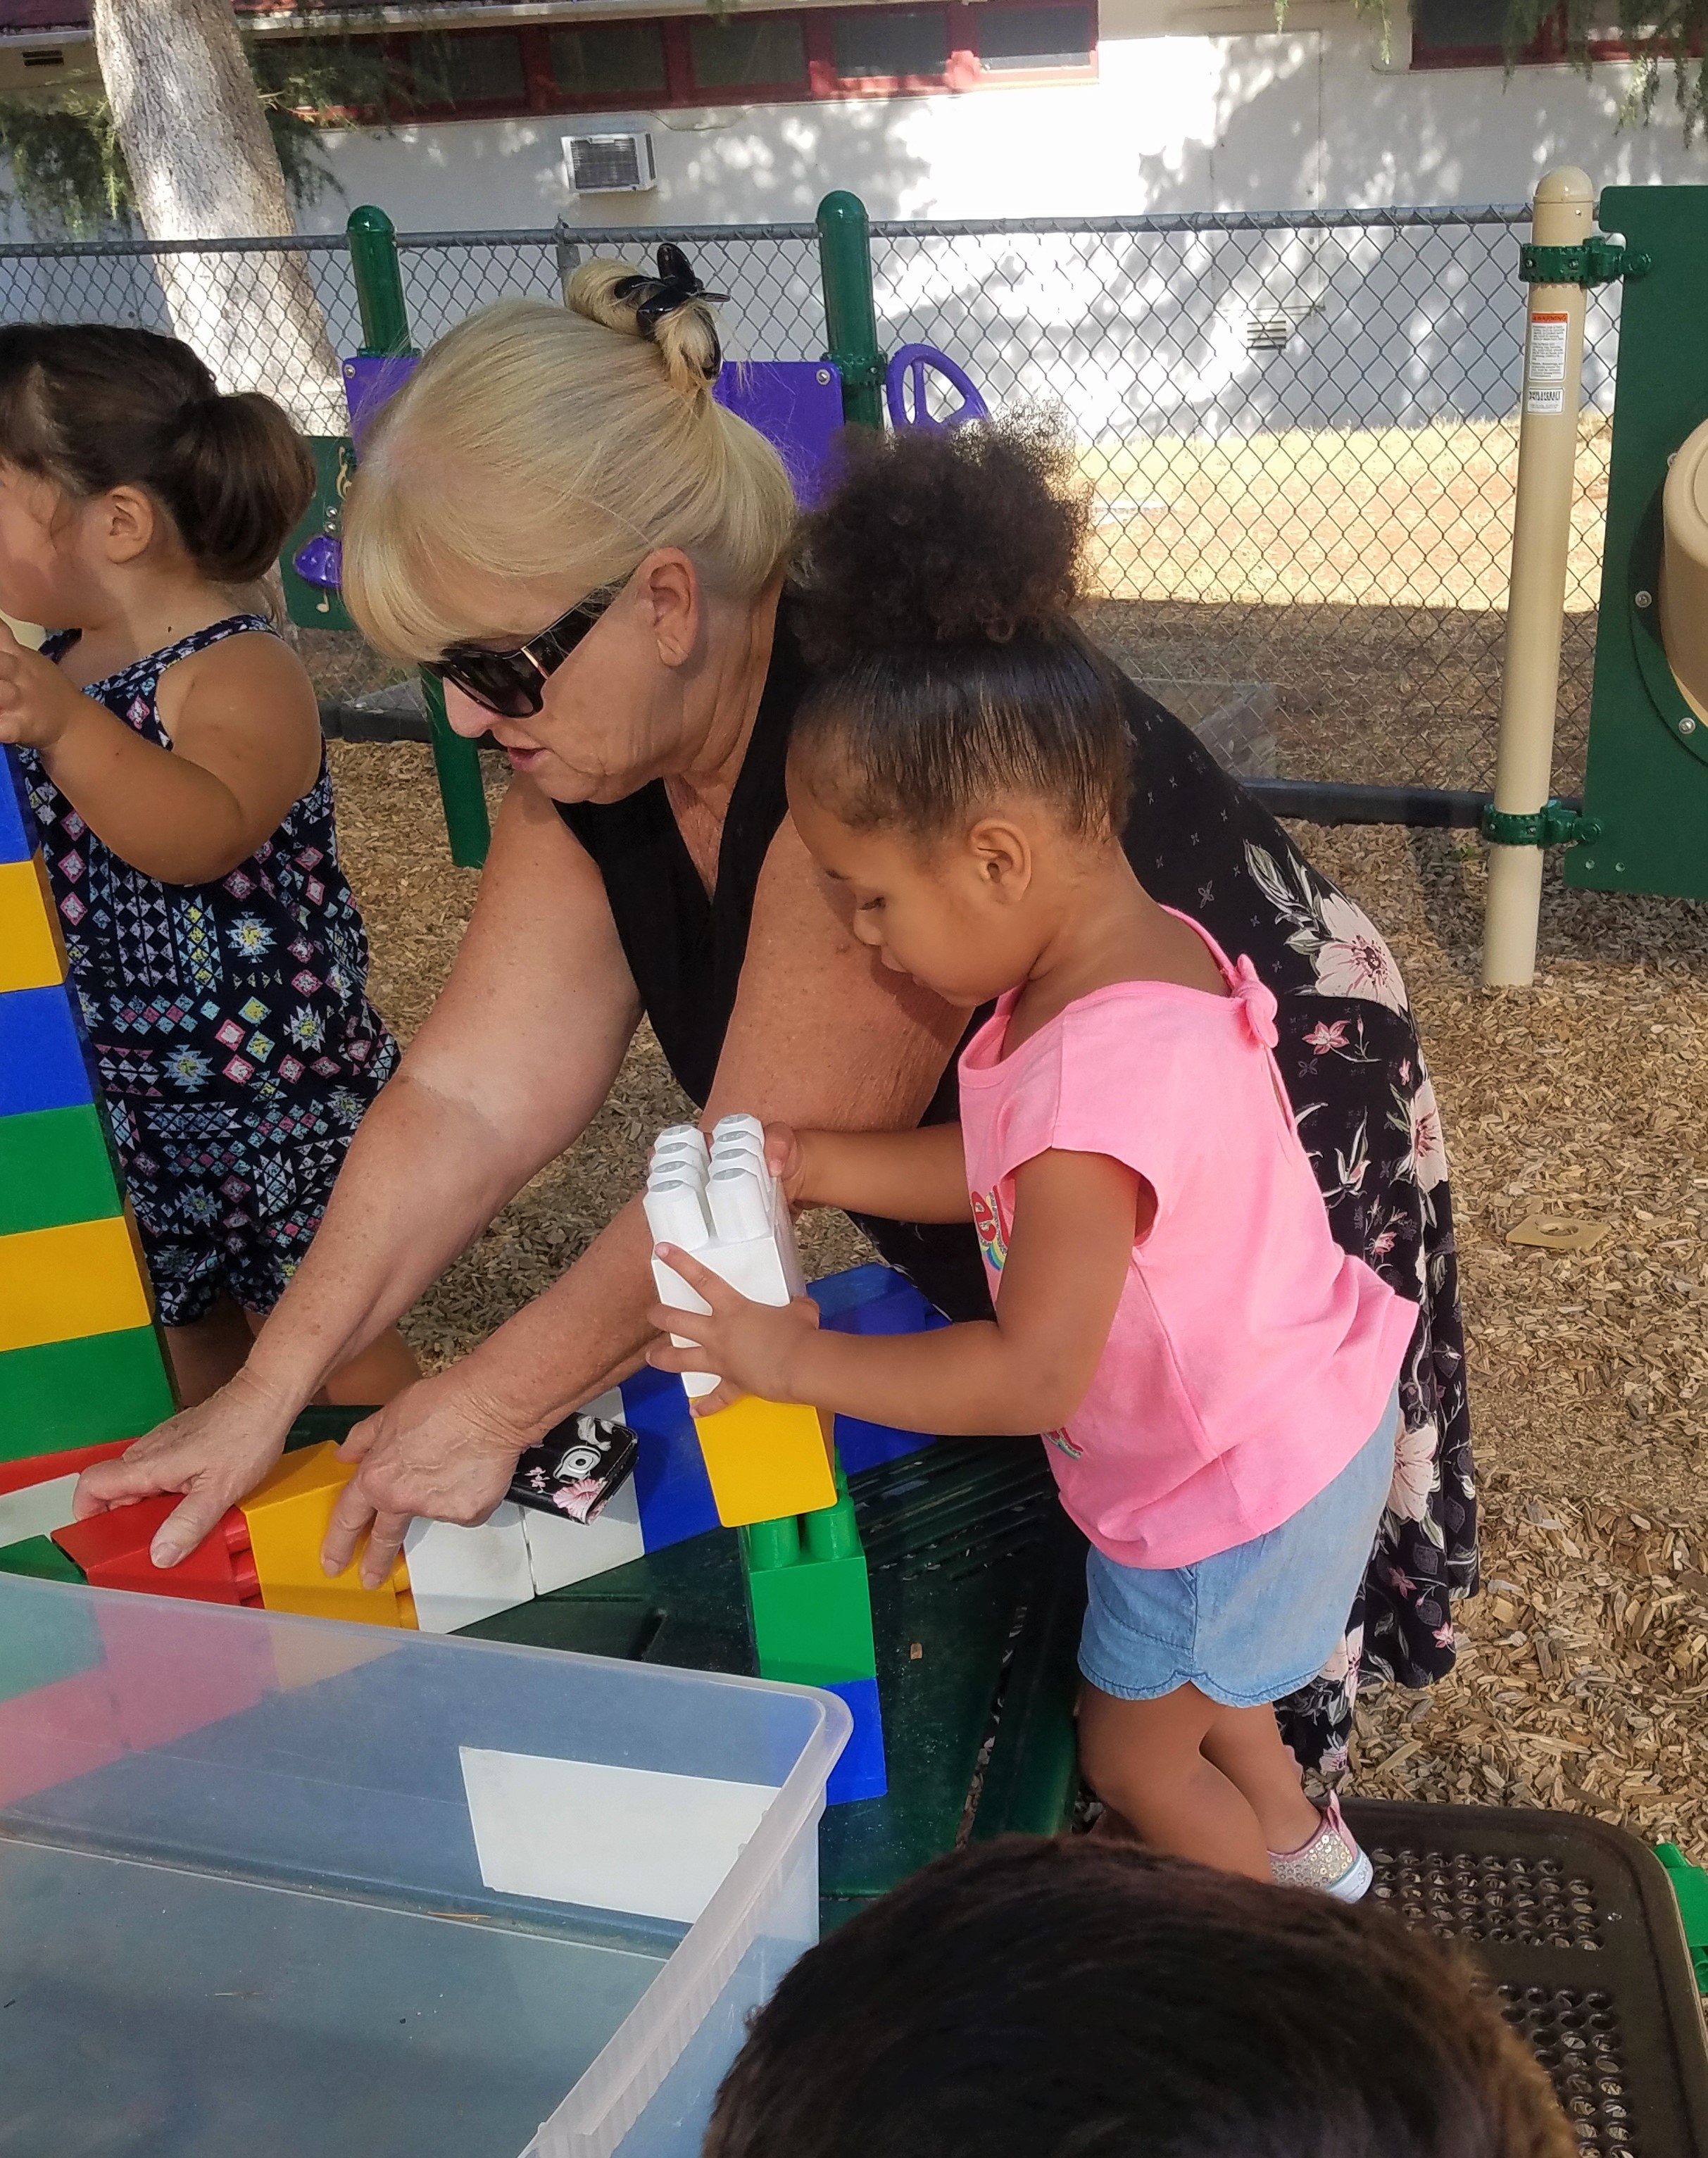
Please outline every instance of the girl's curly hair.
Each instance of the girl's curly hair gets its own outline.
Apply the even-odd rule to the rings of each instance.
[[[1071,616],[1090,509],[1069,448],[1047,421],[983,422],[943,434],[906,430],[890,437],[849,435],[839,485],[804,526],[798,570],[803,648],[820,675],[797,717],[793,741],[797,771],[846,822],[860,828],[897,823],[924,837],[952,829],[989,801],[1027,792],[1056,807],[1069,829],[1087,837],[1122,828],[1133,749],[1113,669],[1085,638]]]

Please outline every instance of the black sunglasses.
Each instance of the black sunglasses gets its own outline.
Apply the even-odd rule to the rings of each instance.
[[[484,709],[499,716],[519,720],[538,714],[543,707],[544,684],[598,622],[617,594],[615,591],[584,598],[537,635],[513,648],[496,651],[473,644],[452,645],[437,659],[421,663],[426,672],[456,687]]]

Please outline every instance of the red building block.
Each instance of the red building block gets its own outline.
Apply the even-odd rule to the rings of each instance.
[[[156,1568],[148,1554],[153,1536],[180,1502],[179,1495],[165,1495],[99,1514],[53,1532],[53,1540],[83,1571],[90,1586],[235,1605],[261,1606],[261,1589],[250,1551],[248,1526],[240,1510],[230,1510],[210,1535],[178,1565],[168,1569]]]
[[[79,1474],[94,1463],[118,1455],[136,1442],[132,1439],[123,1439],[59,1452],[0,1462],[0,1495],[39,1483]]]

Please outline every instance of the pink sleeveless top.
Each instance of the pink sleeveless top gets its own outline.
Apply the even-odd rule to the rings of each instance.
[[[959,1060],[963,1143],[976,1224],[996,1297],[1012,1225],[1015,1171],[1050,1149],[1107,1154],[1137,1172],[1157,1194],[1154,1225],[1133,1251],[1112,1334],[1084,1400],[1064,1430],[1049,1434],[1051,1464],[1066,1509],[1094,1544],[1117,1563],[1156,1569],[1183,1567],[1251,1540],[1281,1525],[1332,1482],[1374,1433],[1414,1330],[1418,1309],[1336,1243],[1273,1059],[1275,999],[1244,958],[1234,967],[1195,922],[1231,989],[1226,998],[1154,980],[1114,983],[1073,1003],[1006,1058],[1002,1051],[1017,991],[1006,994]]]

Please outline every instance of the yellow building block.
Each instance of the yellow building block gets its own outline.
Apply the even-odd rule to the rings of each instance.
[[[836,1503],[830,1419],[808,1406],[780,1404],[747,1396],[729,1408],[694,1421],[720,1523],[728,1527],[820,1510]]]
[[[242,1503],[265,1609],[410,1628],[416,1624],[405,1567],[400,1553],[387,1582],[376,1590],[364,1588],[359,1577],[359,1560],[334,1578],[323,1572],[318,1552],[338,1499],[353,1472],[353,1464],[340,1459],[332,1442],[285,1455],[270,1474]]]
[[[65,979],[65,959],[44,863],[38,857],[18,862],[0,863],[0,993],[52,985]]]
[[[148,1325],[152,1314],[145,1275],[129,1214],[101,1220],[23,1231],[0,1237],[0,1352]]]

